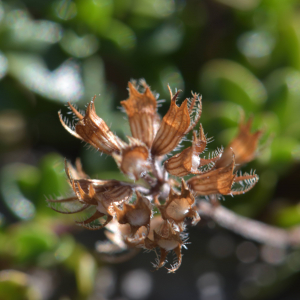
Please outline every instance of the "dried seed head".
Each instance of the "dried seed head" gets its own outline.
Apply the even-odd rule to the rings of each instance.
[[[79,122],[75,126],[76,136],[95,147],[98,150],[107,154],[111,154],[113,152],[119,153],[126,144],[122,141],[116,136],[112,133],[106,123],[101,118],[97,116],[95,109],[94,102],[95,96],[92,102],[90,102],[87,107],[85,116],[83,116],[68,102],[69,106],[75,115],[79,118]]]
[[[177,194],[171,187],[170,191],[169,196],[164,205],[157,205],[161,213],[162,218],[176,224],[182,232],[184,229],[183,223],[186,217],[189,217],[193,219],[193,225],[195,225],[199,222],[200,218],[198,213],[193,206],[195,201],[195,199],[191,192],[187,186],[184,180],[182,179],[181,193]]]
[[[163,156],[173,151],[198,122],[202,112],[201,96],[192,92],[192,98],[184,100],[180,107],[175,104],[179,91],[174,96],[170,88],[171,102],[169,110],[161,122],[157,112],[157,100],[144,80],[141,84],[143,91],[134,83],[129,83],[129,98],[121,102],[128,116],[132,137],[128,137],[129,143],[125,143],[112,133],[104,121],[96,115],[94,102],[89,103],[84,116],[69,103],[70,108],[79,120],[75,126],[75,131],[67,126],[59,113],[60,120],[66,130],[77,138],[89,143],[100,151],[112,155],[121,171],[132,179],[142,179],[135,183],[128,183],[115,180],[92,180],[83,172],[80,162],[76,162],[76,169],[66,162],[65,167],[69,182],[76,196],[58,200],[48,200],[49,206],[59,212],[66,214],[80,213],[85,215],[78,224],[88,229],[96,230],[106,226],[105,233],[109,241],[100,245],[98,249],[101,253],[108,254],[119,253],[125,250],[129,256],[142,248],[150,250],[160,248],[160,256],[155,267],[160,268],[165,264],[168,253],[174,251],[176,261],[168,271],[173,273],[179,268],[182,259],[181,250],[187,239],[185,218],[192,218],[192,224],[196,225],[200,218],[196,209],[194,195],[206,196],[219,194],[226,195],[239,195],[248,191],[258,182],[258,176],[253,172],[238,175],[234,172],[238,164],[243,164],[254,158],[261,131],[250,133],[251,119],[247,123],[241,122],[239,133],[226,150],[219,149],[207,158],[200,158],[208,143],[201,124],[198,132],[194,130],[192,145],[169,159],[162,166]],[[169,178],[167,173],[179,177],[196,174],[186,182],[181,179],[181,192],[176,192],[180,185],[176,178]],[[128,202],[135,190],[137,198],[133,205]],[[152,206],[160,212],[152,218]],[[162,205],[158,199],[167,199]],[[145,186],[139,183],[144,180]]]
[[[244,123],[244,116],[239,125],[239,131],[237,135],[230,143],[226,148],[222,157],[217,163],[217,167],[224,167],[230,162],[231,158],[231,152],[233,151],[235,154],[235,161],[238,166],[246,163],[254,159],[256,154],[257,147],[259,139],[263,133],[260,130],[253,133],[250,132],[252,123],[252,118],[249,119],[247,123]]]
[[[124,147],[121,154],[112,153],[112,155],[120,169],[120,170],[130,178],[134,180],[138,180],[141,175],[146,172],[150,169],[149,156],[149,151],[145,144],[129,136],[128,138],[130,142],[128,146]]]
[[[143,81],[143,85],[145,89],[144,93],[140,93],[134,85],[130,82],[128,83],[129,91],[129,97],[127,100],[121,101],[121,104],[125,109],[129,119],[129,122],[132,134],[134,138],[138,139],[144,143],[150,148],[157,130],[159,122],[159,118],[157,114],[157,102],[156,98],[151,91],[148,85]]]
[[[118,208],[118,206],[114,204],[114,209],[116,216],[117,220],[120,224],[124,224],[128,223],[131,228],[131,235],[134,235],[140,227],[145,226],[147,229],[147,235],[150,229],[150,220],[152,213],[152,209],[151,205],[149,201],[146,197],[142,197],[140,193],[136,191],[137,198],[136,203],[131,205],[126,203],[123,204],[123,209]]]

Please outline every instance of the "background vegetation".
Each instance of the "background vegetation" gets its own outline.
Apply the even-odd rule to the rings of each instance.
[[[152,273],[150,261],[155,259],[154,254],[141,253],[131,260],[120,264],[110,264],[102,260],[95,250],[96,241],[105,239],[102,231],[90,232],[75,226],[73,219],[52,211],[46,206],[45,198],[67,193],[68,189],[62,163],[64,156],[73,162],[79,156],[87,173],[93,178],[119,178],[120,174],[112,159],[85,147],[62,128],[57,116],[59,109],[66,116],[66,102],[71,101],[83,109],[93,96],[97,95],[96,110],[121,138],[129,133],[129,127],[118,109],[119,101],[127,98],[127,82],[131,79],[145,78],[147,82],[166,102],[160,109],[162,116],[168,108],[169,98],[166,84],[182,90],[181,99],[189,97],[191,90],[203,94],[203,114],[201,120],[205,130],[215,141],[208,146],[212,150],[221,145],[226,146],[237,130],[241,111],[254,116],[253,130],[262,128],[264,132],[258,158],[244,169],[256,169],[261,179],[256,187],[246,195],[226,199],[222,204],[240,214],[285,228],[300,224],[299,185],[300,131],[300,3],[296,0],[80,0],[12,0],[0,1],[0,126],[1,179],[0,224],[0,299],[54,299],[193,299],[210,300],[255,299],[299,299],[300,252],[296,249],[278,249],[248,241],[203,219],[196,228],[190,228],[190,248],[184,251],[183,265],[175,275],[169,275],[163,270]]]

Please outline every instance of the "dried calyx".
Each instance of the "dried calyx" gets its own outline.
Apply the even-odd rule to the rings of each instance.
[[[247,123],[241,122],[239,133],[226,149],[218,149],[208,159],[200,156],[206,149],[207,141],[202,125],[192,132],[191,146],[165,160],[167,155],[177,149],[183,139],[199,122],[202,111],[201,96],[192,93],[192,99],[185,99],[179,107],[177,103],[179,92],[173,94],[170,88],[171,103],[167,114],[161,119],[157,112],[157,98],[143,79],[138,86],[134,81],[129,83],[129,98],[121,103],[128,117],[132,135],[126,143],[116,136],[96,113],[94,104],[95,98],[89,103],[84,116],[73,106],[69,103],[69,107],[78,120],[74,128],[68,127],[59,112],[60,121],[68,132],[95,147],[98,151],[113,156],[121,172],[137,182],[123,182],[115,180],[92,180],[82,170],[80,163],[76,162],[76,169],[66,162],[65,168],[69,183],[73,191],[73,195],[67,198],[56,200],[48,200],[49,206],[56,211],[66,214],[78,213],[83,215],[77,224],[93,231],[105,227],[109,242],[98,245],[98,251],[108,254],[141,248],[149,250],[160,249],[160,255],[155,266],[156,270],[165,265],[168,253],[173,250],[176,258],[174,263],[167,271],[174,272],[179,268],[182,259],[181,250],[187,240],[186,218],[192,219],[191,225],[196,225],[200,219],[197,209],[197,196],[206,196],[207,200],[215,201],[219,195],[236,195],[245,193],[257,183],[258,177],[254,172],[236,175],[236,168],[254,158],[261,131],[250,133],[251,119]],[[188,180],[183,179],[188,176]]]

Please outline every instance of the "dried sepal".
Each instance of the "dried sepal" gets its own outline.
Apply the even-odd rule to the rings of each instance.
[[[218,162],[221,158],[223,155],[224,150],[223,147],[221,147],[211,153],[209,153],[208,158],[200,158],[200,162],[199,167],[207,166],[201,171],[204,172],[205,172],[215,167],[216,162]]]
[[[171,98],[171,102],[170,107],[168,111],[164,117],[159,128],[152,145],[151,152],[154,156],[159,156],[164,155],[172,151],[179,143],[187,132],[190,126],[190,118],[187,99],[182,103],[180,107],[177,106],[176,101],[179,91],[173,96],[172,92],[169,87]]]
[[[181,192],[180,194],[176,193],[171,187],[170,191],[169,196],[163,206],[156,202],[158,207],[161,213],[162,218],[169,221],[179,227],[182,232],[184,229],[183,223],[186,217],[193,218],[192,225],[196,225],[200,220],[199,214],[193,206],[195,202],[195,198],[191,192],[183,179],[182,178]]]
[[[231,195],[237,195],[244,194],[253,188],[258,181],[259,179],[258,175],[253,172],[249,172],[251,173],[243,173],[245,174],[240,173],[240,175],[235,177],[233,187],[232,185]]]
[[[121,105],[124,107],[128,117],[132,135],[133,137],[138,139],[144,143],[150,148],[152,144],[155,135],[157,131],[159,120],[157,113],[157,102],[156,98],[151,91],[148,85],[143,81],[142,83],[145,90],[142,94],[136,88],[133,83],[129,82],[128,84],[129,90],[129,97],[127,100],[121,101]]]
[[[157,247],[160,249],[160,258],[154,266],[157,270],[165,265],[167,256],[170,251],[174,251],[176,258],[175,263],[170,267],[172,268],[167,269],[169,273],[174,272],[180,267],[182,260],[181,249],[185,242],[180,233],[175,231],[171,223],[167,220],[160,219],[160,217],[155,217],[159,220],[154,228],[151,228],[150,233],[146,239],[145,238],[144,248],[151,250]]]
[[[131,231],[129,224],[121,224],[115,219],[113,219],[105,228],[106,230],[104,231],[105,235],[110,242],[115,245],[122,251],[127,250],[129,246],[126,242],[126,237],[130,235]],[[100,248],[99,250],[97,246],[97,249],[99,252]]]
[[[71,127],[70,129],[70,125],[69,127],[66,122],[68,121],[64,121],[60,110],[58,113],[59,119],[62,125],[65,129],[66,130],[72,135],[77,138],[81,140],[83,140],[80,135],[78,135]]]
[[[132,187],[115,180],[102,180],[80,179],[75,179],[72,177],[78,178],[80,174],[85,175],[80,166],[77,162],[77,171],[65,160],[65,170],[70,184],[76,196],[60,200],[48,200],[50,207],[55,210],[62,213],[75,213],[80,212],[90,207],[93,207],[93,213],[81,222],[77,221],[76,223],[90,230],[94,230],[102,228],[112,220],[114,214],[113,205],[115,203],[119,204],[129,199],[132,195]],[[107,219],[102,223],[98,222],[98,219],[104,217]]]
[[[129,141],[130,142],[128,146],[124,147],[121,154],[113,153],[112,155],[120,169],[120,170],[130,178],[134,180],[138,180],[142,174],[148,171],[150,167],[149,158],[149,151],[146,145],[138,140],[132,137],[128,137]]]
[[[79,174],[66,160],[65,162],[65,171],[67,175],[70,184],[79,201],[91,205],[99,205],[98,201],[100,198],[103,199],[110,198],[116,202],[123,200],[124,201],[128,199],[132,194],[132,190],[130,186],[125,185],[121,182],[116,180],[96,180],[81,178],[77,179]],[[73,177],[75,174],[75,178]]]
[[[232,155],[232,160],[230,164],[225,167],[217,168],[203,174],[194,176],[187,181],[188,186],[198,195],[204,196],[214,194],[219,194],[226,195],[231,194],[231,187],[234,181],[235,177],[234,173],[233,173],[235,165],[234,155]]]
[[[113,219],[114,211],[113,205],[116,203],[121,203],[128,199],[132,194],[132,189],[128,186],[118,185],[114,186],[106,185],[95,186],[91,183],[89,184],[87,189],[83,189],[79,181],[74,184],[76,193],[78,198],[87,203],[91,203],[96,206],[96,210],[94,214],[88,218],[83,221],[75,223],[88,229],[93,230],[100,229],[104,227]],[[91,225],[91,223],[103,217],[107,217],[104,223],[95,224]]]
[[[129,224],[120,224],[115,218],[105,227],[106,230],[104,231],[106,238],[107,236],[108,241],[104,242],[97,242],[96,248],[99,253],[112,254],[117,254],[133,248],[140,250],[136,248],[142,248],[143,243],[148,230],[144,227],[140,227],[134,236],[131,236],[131,228]]]
[[[104,228],[113,218],[113,217],[107,214],[102,213],[96,209],[98,208],[96,207],[94,207],[94,211],[92,215],[86,218],[82,221],[76,221],[76,224],[89,230],[98,230]]]
[[[192,92],[193,99],[188,99],[188,106],[189,112],[191,119],[190,125],[186,133],[190,132],[193,129],[200,119],[202,112],[202,96],[201,96],[198,94]]]
[[[124,203],[122,209],[118,208],[118,206],[114,204],[114,209],[116,216],[117,221],[121,224],[129,224],[131,229],[131,236],[135,234],[139,228],[143,226],[147,228],[147,235],[150,229],[150,221],[152,212],[152,208],[150,202],[147,198],[142,196],[139,192],[135,192],[137,197],[135,204],[130,204]]]
[[[193,139],[192,146],[185,149],[182,152],[175,155],[166,161],[165,160],[164,166],[168,173],[175,176],[182,177],[191,174],[199,174],[202,172],[198,169],[201,160],[199,156],[205,149],[207,143],[205,135],[201,124],[200,123],[199,136],[198,138],[195,130],[193,133]]]
[[[76,136],[90,144],[98,150],[104,153],[109,154],[113,152],[119,153],[125,145],[123,141],[113,134],[107,125],[96,113],[94,104],[95,96],[92,101],[88,105],[86,111],[85,116],[82,116],[69,102],[68,104],[70,108],[79,120],[75,126]]]
[[[55,200],[51,199],[47,199],[48,206],[53,210],[60,213],[65,214],[73,214],[78,213],[84,210],[89,207],[89,204],[85,203],[79,202],[77,197],[73,196],[71,197]]]
[[[248,122],[244,123],[244,118],[243,116],[239,126],[239,131],[237,135],[229,144],[226,148],[222,157],[217,163],[217,167],[223,167],[229,163],[231,159],[231,152],[233,151],[235,154],[235,161],[238,166],[247,163],[255,158],[257,148],[259,139],[262,134],[261,129],[251,134],[251,128],[253,119],[249,118]]]

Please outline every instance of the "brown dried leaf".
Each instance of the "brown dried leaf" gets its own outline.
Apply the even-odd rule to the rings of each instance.
[[[159,118],[157,114],[157,102],[156,98],[151,91],[148,85],[144,81],[143,84],[145,89],[144,93],[140,93],[134,85],[130,82],[128,83],[129,91],[129,97],[127,100],[121,101],[121,105],[124,107],[129,119],[130,126],[133,137],[138,139],[144,143],[150,148],[157,130],[159,122]]]

